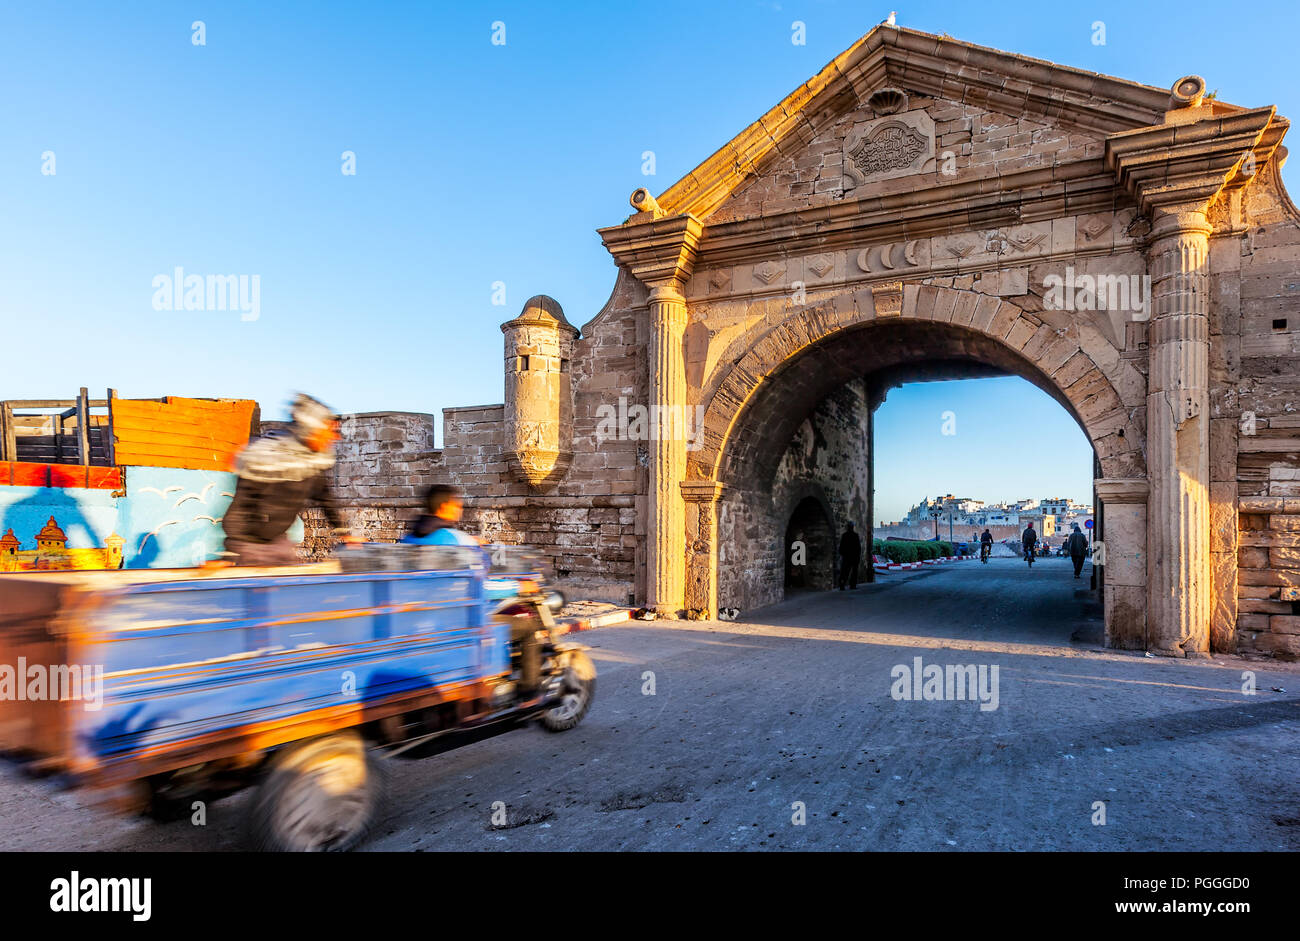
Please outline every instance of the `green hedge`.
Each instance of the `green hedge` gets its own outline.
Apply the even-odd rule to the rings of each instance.
[[[888,540],[874,540],[873,545],[873,554],[885,556],[892,563],[908,563],[953,555],[953,544],[946,541],[915,541],[890,539]]]

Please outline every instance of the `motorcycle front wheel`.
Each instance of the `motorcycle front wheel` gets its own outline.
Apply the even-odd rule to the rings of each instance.
[[[594,696],[596,677],[594,665],[588,656],[579,649],[563,653],[563,694],[558,704],[541,715],[540,724],[549,732],[561,732],[571,729],[580,723],[590,708]]]

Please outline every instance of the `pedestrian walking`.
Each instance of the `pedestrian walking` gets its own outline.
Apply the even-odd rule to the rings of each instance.
[[[839,544],[840,568],[839,588],[844,591],[847,581],[852,589],[856,589],[858,578],[858,568],[861,560],[862,546],[861,537],[855,532],[854,523],[849,522]]]
[[[1074,578],[1080,578],[1083,564],[1087,554],[1088,544],[1086,536],[1081,532],[1080,528],[1076,522],[1073,526],[1073,531],[1067,541],[1067,547],[1074,566]]]

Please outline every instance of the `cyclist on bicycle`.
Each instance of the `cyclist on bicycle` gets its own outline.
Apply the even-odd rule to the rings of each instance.
[[[990,555],[993,542],[993,538],[990,531],[986,528],[979,537],[981,557],[982,562],[987,561]]]
[[[1032,560],[1034,551],[1037,541],[1037,534],[1033,527],[1033,523],[1029,522],[1027,528],[1022,535],[1022,546],[1024,553],[1024,557],[1032,566]]]

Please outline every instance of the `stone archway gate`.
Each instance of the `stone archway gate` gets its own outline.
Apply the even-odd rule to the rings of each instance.
[[[1300,584],[1299,515],[1300,446],[1290,418],[1300,313],[1300,217],[1280,183],[1287,124],[1272,107],[1244,108],[1210,99],[1195,75],[1159,89],[900,28],[878,27],[658,198],[641,189],[632,195],[634,215],[600,234],[622,270],[611,301],[585,329],[573,354],[573,463],[608,448],[590,434],[602,388],[632,393],[665,410],[699,410],[702,436],[658,435],[641,447],[644,599],[664,615],[718,609],[718,505],[782,418],[771,389],[824,374],[852,348],[885,350],[909,321],[933,354],[1006,361],[1057,396],[1079,421],[1097,452],[1107,545],[1105,604],[1110,641],[1179,657],[1253,644],[1273,653],[1296,652],[1286,589]],[[649,352],[642,366],[615,359],[631,344]],[[1268,557],[1248,573],[1239,558],[1249,548]]]

